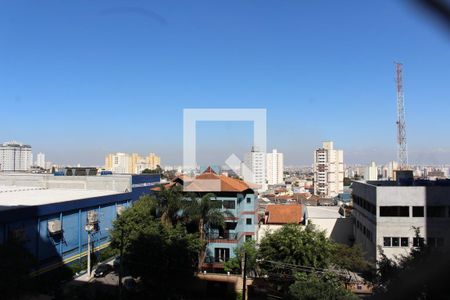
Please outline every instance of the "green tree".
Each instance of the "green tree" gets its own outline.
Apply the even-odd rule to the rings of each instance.
[[[241,264],[244,257],[244,253],[248,254],[247,255],[247,270],[255,270],[258,251],[256,247],[256,243],[253,239],[249,241],[246,241],[241,245],[234,250],[235,256],[226,262],[224,264],[224,270],[236,273],[240,272],[242,267]]]
[[[167,190],[164,186],[161,186],[161,190],[155,194],[155,198],[154,200],[157,216],[161,218],[161,222],[167,226],[173,226],[183,219],[183,212],[186,205],[183,199],[184,197],[181,188],[176,186]]]
[[[200,198],[195,195],[191,195],[191,201],[186,205],[185,212],[189,220],[196,223],[200,241],[200,249],[198,257],[198,270],[201,270],[206,255],[207,239],[207,233],[210,229],[225,225],[225,216],[232,216],[231,212],[221,210],[221,203],[212,199],[216,196],[213,194],[209,193]]]
[[[435,248],[434,245],[420,244],[413,247],[408,255],[400,256],[391,259],[386,256],[380,247],[379,249],[381,257],[378,262],[378,286],[374,299],[447,299],[450,294],[450,286],[447,281],[450,276],[450,260],[448,247]],[[420,239],[420,232],[416,227],[416,238]]]
[[[328,300],[333,299],[337,300],[352,299],[359,299],[354,295],[345,289],[345,286],[342,284],[337,276],[331,273],[327,273],[319,275],[315,273],[305,274],[307,273],[299,273],[296,277],[296,281],[289,288],[288,296],[285,298],[291,300]]]
[[[371,268],[368,262],[364,258],[362,249],[360,245],[356,245],[350,246],[343,244],[337,243],[333,243],[332,245],[331,258],[331,262],[336,266],[348,270],[356,272],[363,272],[367,271]]]
[[[148,169],[148,168],[143,170],[141,173],[142,174],[162,174],[163,172],[162,167],[161,169],[160,165],[157,165],[155,169]]]
[[[150,197],[143,197],[130,208],[123,212],[114,223],[114,227],[111,233],[111,246],[119,251],[123,243],[124,254],[122,258],[124,266],[133,276],[141,277],[147,287],[155,297],[165,299],[182,288],[184,283],[188,282],[193,277],[196,266],[199,243],[197,235],[186,233],[185,228],[180,225],[174,226],[168,226],[155,217],[154,212],[156,208],[154,199]]]
[[[262,240],[259,248],[261,257],[265,260],[280,262],[303,266],[319,268],[325,268],[329,265],[333,247],[332,242],[326,238],[325,233],[316,229],[314,225],[310,223],[305,227],[292,224],[288,225],[284,225],[281,229],[267,235]]]

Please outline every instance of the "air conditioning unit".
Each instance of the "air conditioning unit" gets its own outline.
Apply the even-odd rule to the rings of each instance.
[[[56,219],[54,220],[49,220],[48,223],[48,232],[53,235],[60,233],[61,233],[62,229],[62,225],[60,220]]]
[[[117,205],[116,207],[116,211],[117,215],[121,215],[125,210],[126,209],[124,205]]]
[[[92,210],[93,211],[88,211],[87,216],[87,223],[90,224],[94,224],[98,223],[98,216],[97,212]]]

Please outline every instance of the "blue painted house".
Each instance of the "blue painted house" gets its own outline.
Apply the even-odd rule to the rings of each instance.
[[[193,193],[200,197],[208,193],[212,193],[216,196],[212,200],[220,202],[222,209],[230,212],[232,216],[226,218],[225,227],[213,228],[208,229],[207,237],[208,241],[206,257],[204,265],[204,269],[218,269],[223,268],[223,262],[235,256],[234,249],[243,243],[247,240],[256,240],[257,210],[258,205],[257,200],[257,196],[254,190],[250,185],[243,181],[222,175],[217,175],[212,168],[207,168],[202,174],[193,178],[185,176],[179,176],[164,187],[171,188],[174,186],[182,186],[185,193]]]

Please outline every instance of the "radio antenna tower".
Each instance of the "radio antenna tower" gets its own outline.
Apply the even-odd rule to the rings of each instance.
[[[406,138],[406,132],[405,111],[404,104],[403,81],[403,63],[396,63],[396,74],[397,96],[397,137],[398,151],[397,156],[400,170],[407,169],[408,163],[408,158]]]

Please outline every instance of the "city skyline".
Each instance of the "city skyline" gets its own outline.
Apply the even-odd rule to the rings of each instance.
[[[276,148],[285,154],[285,165],[311,165],[313,152],[323,141],[332,140],[345,151],[345,164],[385,163],[396,159],[396,118],[394,61],[403,62],[408,147],[411,164],[442,164],[450,162],[450,142],[442,138],[448,131],[447,113],[450,109],[447,81],[450,76],[450,50],[447,33],[427,16],[409,4],[391,1],[368,3],[351,2],[346,5],[317,3],[279,2],[251,3],[231,2],[226,6],[204,2],[178,4],[178,10],[163,2],[141,3],[124,7],[122,2],[80,2],[61,5],[55,2],[38,3],[14,1],[6,4],[0,14],[0,36],[3,40],[0,75],[2,109],[11,112],[3,117],[5,123],[16,124],[0,131],[1,141],[17,140],[32,145],[36,152],[44,152],[49,160],[61,164],[101,165],[105,154],[116,152],[156,152],[170,165],[182,164],[182,110],[188,108],[267,108],[268,149]],[[211,164],[221,162],[232,152],[241,157],[252,147],[249,125],[216,125],[199,133],[198,156]]]

